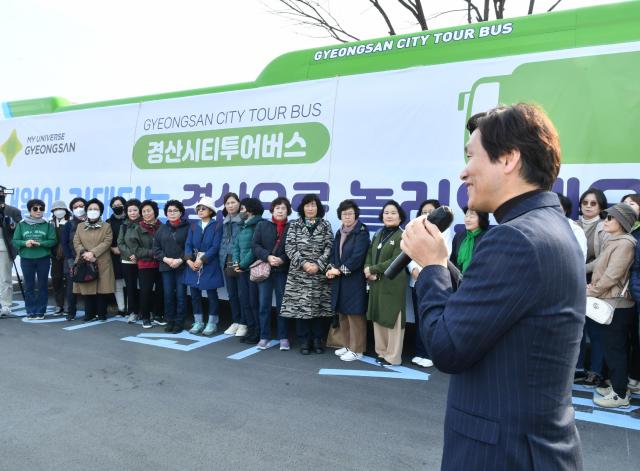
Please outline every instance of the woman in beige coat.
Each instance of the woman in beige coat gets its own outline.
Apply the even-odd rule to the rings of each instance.
[[[102,321],[106,321],[108,297],[115,291],[115,280],[110,251],[113,235],[110,225],[100,220],[104,209],[103,203],[97,199],[91,199],[87,205],[87,219],[78,226],[74,238],[74,247],[77,254],[76,261],[83,260],[89,262],[96,262],[98,271],[98,279],[91,282],[73,284],[73,292],[84,296],[85,311],[84,322],[91,321],[97,318]]]
[[[627,408],[630,404],[630,395],[628,391],[628,363],[629,335],[632,328],[635,314],[634,303],[627,288],[632,264],[634,259],[636,239],[629,234],[636,220],[636,216],[632,208],[627,204],[619,203],[606,210],[607,217],[603,225],[608,237],[602,250],[595,262],[591,283],[587,287],[587,295],[604,300],[614,307],[613,321],[608,325],[601,325],[605,361],[609,371],[609,384],[603,382],[596,390],[593,401],[600,407],[612,408],[621,407]]]

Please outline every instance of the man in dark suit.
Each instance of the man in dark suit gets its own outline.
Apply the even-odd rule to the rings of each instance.
[[[467,188],[470,208],[493,213],[499,225],[489,230],[479,244],[458,290],[453,294],[447,268],[447,248],[437,228],[422,217],[409,224],[403,236],[402,249],[424,268],[417,281],[420,332],[431,352],[433,361],[440,370],[451,374],[445,422],[445,434],[442,470],[567,470],[582,469],[581,445],[575,424],[571,396],[573,373],[578,354],[586,306],[585,271],[583,258],[555,194],[550,191],[560,169],[560,147],[557,132],[545,114],[534,105],[518,104],[494,109],[480,118],[466,146],[468,161],[460,176]]]

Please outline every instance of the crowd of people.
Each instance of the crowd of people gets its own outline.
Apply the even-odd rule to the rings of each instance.
[[[401,365],[405,333],[407,284],[411,287],[414,312],[418,312],[414,284],[422,268],[415,262],[393,280],[383,274],[399,253],[406,213],[396,201],[385,202],[378,216],[384,227],[371,238],[367,226],[359,220],[360,209],[354,200],[341,201],[336,211],[341,224],[335,234],[325,215],[325,209],[317,195],[307,194],[296,209],[298,217],[292,220],[291,202],[284,196],[271,201],[267,219],[262,201],[229,193],[224,196],[223,218],[217,218],[213,198],[203,196],[196,206],[197,221],[187,219],[183,203],[171,199],[163,206],[164,222],[160,221],[160,209],[156,201],[113,197],[110,202],[111,216],[103,221],[104,202],[74,197],[68,205],[61,201],[53,202],[50,221],[44,218],[45,203],[37,198],[28,201],[26,218],[12,206],[3,206],[3,232],[0,242],[2,259],[1,314],[8,314],[11,303],[11,260],[18,254],[24,279],[25,308],[29,319],[43,319],[47,308],[49,272],[52,280],[57,315],[75,321],[79,295],[85,304],[83,321],[106,320],[108,304],[114,297],[118,316],[127,317],[130,324],[141,322],[144,329],[162,325],[167,333],[181,333],[187,317],[190,293],[193,321],[188,333],[209,336],[219,331],[219,288],[226,287],[232,323],[223,333],[239,337],[241,341],[265,350],[274,337],[283,351],[291,348],[289,333],[294,321],[300,354],[324,353],[329,325],[340,325],[336,355],[346,362],[361,359],[367,346],[367,321],[372,321],[378,365]],[[585,259],[587,295],[610,301],[616,308],[611,325],[604,325],[587,318],[574,382],[598,391],[593,401],[601,407],[628,407],[632,392],[640,392],[640,353],[636,299],[640,299],[640,221],[640,195],[630,194],[610,208],[603,192],[592,187],[580,196],[579,221],[571,221],[571,200],[558,195]],[[489,227],[489,215],[464,207],[464,229],[450,237],[449,270],[459,284],[472,261],[474,252]],[[420,335],[416,334],[414,365],[432,367],[429,352]],[[427,215],[440,206],[439,200],[431,199],[421,203],[416,216]],[[271,333],[272,316],[275,311],[276,336]],[[80,274],[93,274],[86,279],[79,279]]]

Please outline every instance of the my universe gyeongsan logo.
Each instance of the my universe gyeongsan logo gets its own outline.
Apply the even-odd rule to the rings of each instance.
[[[4,155],[7,166],[11,166],[12,163],[17,154],[24,148],[17,136],[15,128],[11,133],[9,137],[0,147],[0,152]]]

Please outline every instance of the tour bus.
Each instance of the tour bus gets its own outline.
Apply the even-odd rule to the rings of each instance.
[[[458,176],[465,163],[466,121],[471,115],[503,103],[536,102],[547,111],[559,131],[564,162],[553,190],[564,193],[574,202],[573,217],[577,217],[579,194],[591,186],[601,188],[614,203],[625,193],[640,192],[640,157],[631,144],[640,126],[640,2],[628,2],[475,24],[286,53],[270,62],[254,82],[86,104],[72,104],[61,98],[46,98],[2,103],[5,120],[0,120],[1,185],[14,189],[7,202],[24,210],[28,200],[37,197],[47,202],[80,196],[105,200],[117,195],[162,201],[177,197],[191,210],[202,195],[211,196],[221,208],[223,195],[229,191],[269,202],[279,195],[287,195],[295,208],[305,193],[319,194],[335,231],[339,225],[335,210],[342,199],[352,198],[361,206],[361,219],[373,233],[382,226],[377,216],[385,200],[396,199],[413,218],[421,201],[432,197],[453,208],[459,226],[468,195]]]

